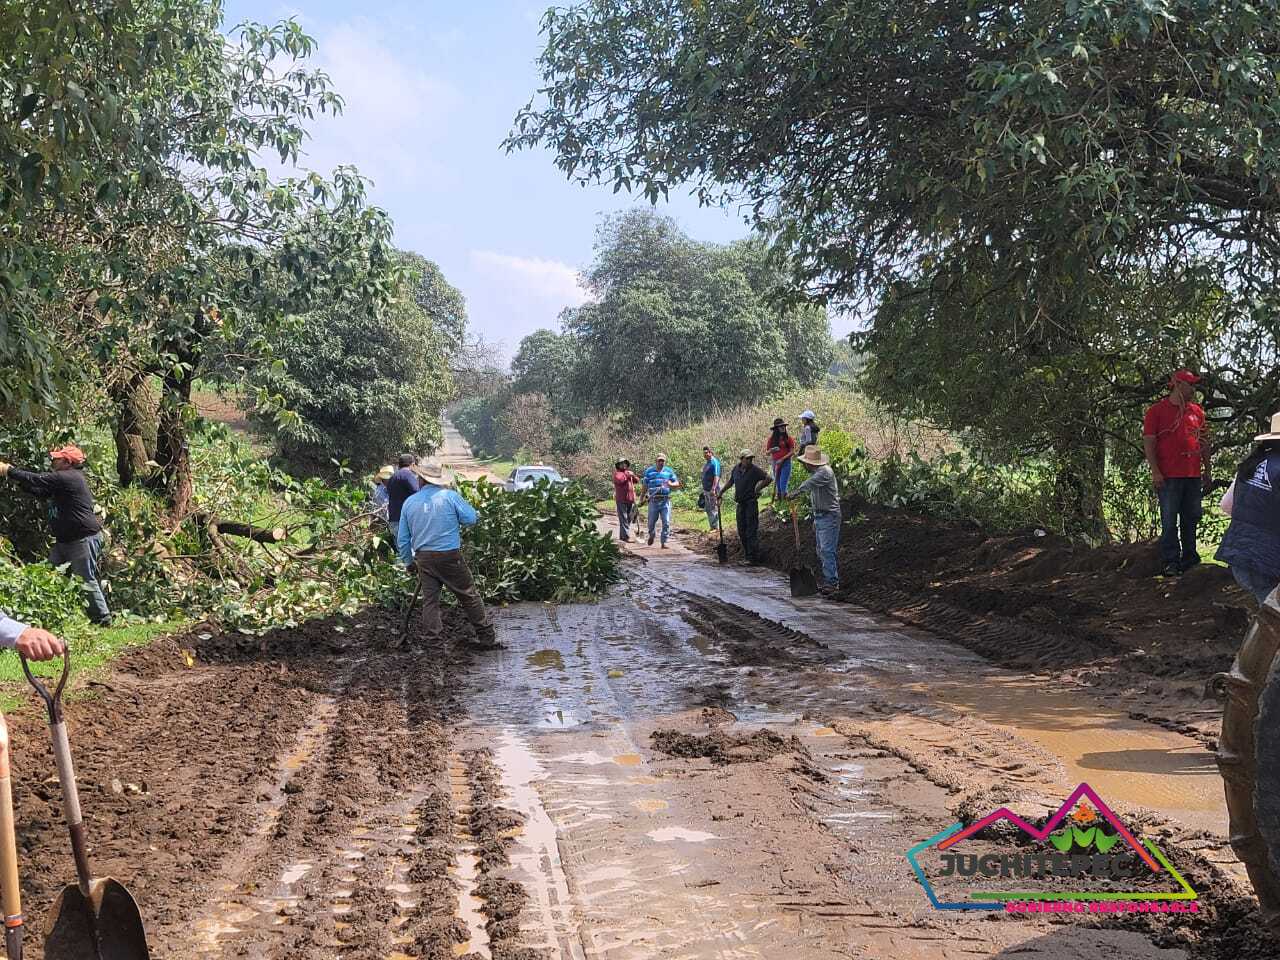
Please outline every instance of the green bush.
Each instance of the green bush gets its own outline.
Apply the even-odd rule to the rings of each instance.
[[[598,513],[590,496],[579,485],[556,486],[541,482],[531,489],[512,493],[484,480],[459,482],[460,492],[478,509],[479,521],[465,536],[465,553],[483,596],[498,601],[533,600],[563,602],[597,595],[619,578],[619,553],[615,542],[596,528]]]
[[[15,619],[65,635],[83,634],[88,626],[82,582],[43,562],[21,565],[10,556],[0,556],[0,609]]]

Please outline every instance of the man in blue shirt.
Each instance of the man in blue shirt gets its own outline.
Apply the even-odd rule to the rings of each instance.
[[[440,463],[428,462],[413,468],[416,476],[423,482],[422,488],[405,501],[400,514],[398,540],[400,559],[411,572],[416,571],[420,581],[423,605],[424,640],[429,643],[441,639],[443,629],[440,602],[441,588],[447,586],[457,598],[467,618],[475,629],[476,639],[472,646],[482,649],[501,649],[495,638],[495,632],[461,550],[461,527],[475,525],[477,512],[462,496],[450,487],[451,480]]]
[[[721,464],[709,446],[703,446],[704,462],[702,474],[702,495],[700,500],[707,515],[710,530],[716,530],[719,522],[719,507],[717,495],[721,473]]]
[[[667,466],[666,454],[660,454],[656,457],[654,466],[647,468],[643,476],[643,482],[648,503],[648,545],[653,545],[655,537],[655,527],[660,516],[662,522],[661,547],[666,550],[670,531],[671,508],[670,492],[681,487],[675,471]]]

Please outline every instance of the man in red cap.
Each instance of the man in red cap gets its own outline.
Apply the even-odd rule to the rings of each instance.
[[[1161,522],[1160,548],[1163,574],[1169,576],[1181,573],[1201,562],[1196,549],[1197,525],[1202,513],[1201,500],[1203,487],[1209,474],[1208,448],[1203,444],[1206,426],[1205,412],[1192,398],[1200,378],[1189,369],[1180,369],[1171,376],[1169,394],[1148,408],[1144,420],[1143,435],[1144,449],[1160,504]]]
[[[50,501],[49,516],[55,542],[48,561],[54,566],[67,565],[69,570],[85,581],[89,617],[95,624],[106,625],[110,623],[111,615],[98,579],[97,566],[102,547],[102,527],[94,511],[94,500],[83,471],[86,456],[77,446],[69,444],[49,452],[53,470],[46,472],[34,472],[16,468],[0,461],[0,478],[12,479],[29,494]]]

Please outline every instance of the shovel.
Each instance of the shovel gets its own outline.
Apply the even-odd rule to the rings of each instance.
[[[416,578],[414,591],[403,616],[400,639],[402,643],[407,640],[410,620],[419,599],[421,591],[421,580]]]
[[[10,744],[7,725],[0,714],[0,895],[4,917],[6,956],[12,960],[21,960],[22,956],[24,918],[22,914],[17,862],[17,853],[10,773]]]
[[[88,862],[86,841],[72,760],[62,708],[62,694],[70,672],[70,648],[64,650],[64,668],[53,693],[31,673],[26,657],[22,658],[22,666],[28,680],[46,704],[49,715],[54,757],[63,794],[64,810],[68,823],[78,883],[66,886],[52,906],[46,923],[45,960],[149,960],[150,956],[138,906],[126,888],[114,878],[93,878]]]
[[[719,563],[723,564],[727,563],[728,557],[727,547],[724,541],[723,532],[723,519],[722,512],[717,513],[717,527],[719,531],[719,542],[716,549],[716,553]]]
[[[802,565],[800,559],[801,548],[798,525],[797,509],[793,502],[791,509],[791,516],[795,542],[795,555],[789,572],[791,597],[798,597],[814,596],[818,591],[816,578],[812,570]]]

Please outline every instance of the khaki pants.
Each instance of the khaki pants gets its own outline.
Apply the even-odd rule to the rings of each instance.
[[[420,551],[413,556],[421,585],[424,640],[433,641],[441,638],[443,629],[440,600],[441,589],[446,586],[455,594],[469,621],[474,627],[479,641],[493,640],[494,630],[488,619],[483,602],[474,584],[473,578],[460,550],[442,552]]]

